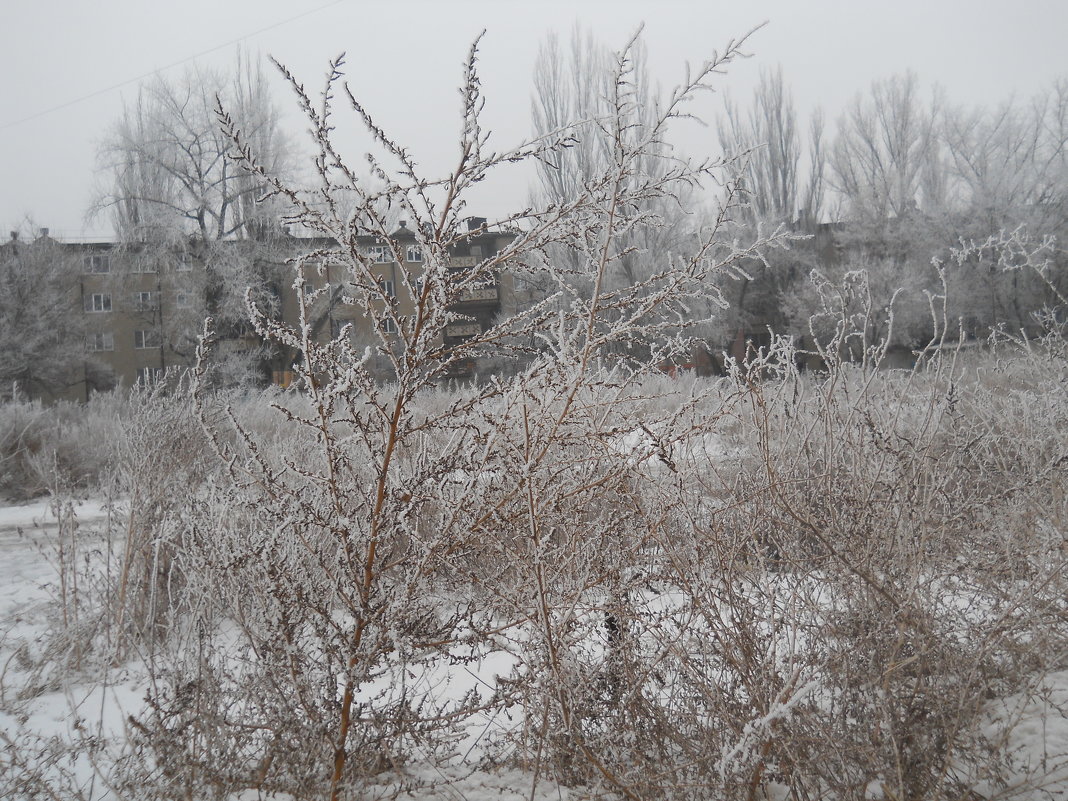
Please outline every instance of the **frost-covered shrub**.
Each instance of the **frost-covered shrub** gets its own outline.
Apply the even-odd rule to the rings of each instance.
[[[123,419],[126,413],[125,399],[120,393],[94,394],[88,403],[80,404],[65,402],[47,406],[37,401],[13,401],[0,404],[0,495],[12,501],[21,501],[47,494],[58,482],[66,491],[79,492],[98,489],[113,459],[115,443],[121,439]]]
[[[356,592],[367,551],[366,517],[382,472],[368,419],[382,419],[373,398],[357,396],[323,426],[314,394],[272,394],[254,400],[202,395],[200,415],[225,460],[206,457],[201,425],[181,402],[144,405],[131,439],[153,459],[156,432],[187,458],[173,479],[160,477],[159,512],[133,563],[168,568],[147,574],[139,598],[168,599],[148,633],[155,690],[131,730],[131,752],[114,781],[169,797],[195,792],[220,798],[249,786],[315,796],[329,780],[346,677],[355,677],[346,780],[367,787],[406,779],[408,766],[436,763],[515,766],[598,794],[674,798],[747,798],[778,792],[804,797],[860,798],[875,792],[922,798],[955,798],[971,789],[1003,786],[1016,769],[1009,747],[1016,712],[995,706],[1002,697],[1034,698],[1068,643],[1063,613],[1065,520],[1063,363],[1037,344],[1031,349],[949,354],[907,373],[833,362],[826,374],[799,374],[785,351],[722,380],[665,378],[557,361],[505,385],[415,391],[408,406],[411,428],[396,452],[383,504],[394,511],[376,540],[378,564],[365,607]],[[366,629],[358,648],[350,638],[362,613]],[[396,400],[397,385],[375,385],[373,390]]]
[[[638,658],[629,609],[648,579],[634,565],[653,558],[663,536],[640,488],[643,462],[653,458],[670,471],[670,436],[694,426],[695,398],[680,412],[641,393],[652,366],[689,346],[679,332],[718,303],[711,275],[775,242],[772,238],[738,250],[727,233],[735,191],[731,186],[720,221],[694,239],[693,248],[622,288],[614,277],[627,254],[614,246],[625,231],[661,226],[660,202],[720,173],[720,162],[692,163],[671,156],[664,139],[670,122],[737,52],[736,43],[699,70],[650,118],[638,116],[631,47],[619,55],[609,131],[615,144],[602,176],[589,180],[566,206],[525,211],[495,222],[516,234],[510,244],[459,274],[449,256],[467,237],[463,214],[465,192],[498,166],[519,159],[553,159],[579,131],[567,128],[503,154],[489,152],[479,121],[481,102],[473,49],[466,65],[460,167],[442,182],[428,181],[347,92],[347,103],[399,171],[371,159],[382,188],[367,190],[334,149],[331,99],[342,84],[336,62],[320,108],[292,81],[316,139],[319,187],[307,194],[262,170],[225,114],[221,116],[248,168],[291,203],[293,220],[337,245],[297,258],[295,269],[322,259],[347,267],[346,296],[379,334],[373,349],[355,348],[344,332],[321,343],[304,307],[294,328],[249,307],[260,336],[301,355],[296,369],[303,400],[276,399],[273,413],[285,426],[245,417],[237,404],[216,405],[201,383],[196,408],[220,467],[200,483],[188,472],[183,507],[155,529],[169,538],[144,540],[136,563],[156,571],[146,587],[171,600],[154,658],[149,712],[138,721],[137,746],[160,781],[160,795],[254,788],[336,798],[368,788],[384,770],[400,774],[408,762],[451,760],[485,709],[495,715],[522,700],[523,731],[481,745],[485,753],[519,747],[520,760],[574,783],[608,779],[618,792],[641,778],[619,768],[628,732],[638,732],[637,765],[653,768],[659,735],[641,720],[654,707],[627,687]],[[546,276],[554,292],[459,345],[443,349],[440,336],[463,292],[508,272]],[[401,208],[424,256],[419,274],[401,272],[399,289],[412,295],[415,312],[405,316],[379,289],[375,261],[358,247],[357,232],[390,237],[388,207]],[[483,354],[514,361],[514,367],[450,397],[439,392],[455,363]],[[449,690],[490,651],[510,666],[498,683]],[[568,247],[577,257],[566,270],[545,258],[551,247]],[[639,345],[649,360],[612,360]],[[354,212],[321,200],[343,196],[357,202]],[[200,465],[196,437],[187,436],[191,465]],[[634,436],[648,452],[635,462],[630,452]],[[587,640],[603,634],[603,658]]]
[[[980,364],[949,349],[912,372],[886,371],[829,360],[826,375],[805,377],[788,370],[775,382],[746,379],[744,438],[760,459],[745,463],[728,516],[752,540],[746,550],[758,576],[769,570],[779,577],[765,605],[774,610],[776,594],[790,597],[791,659],[816,680],[816,689],[788,718],[778,721],[759,764],[798,795],[860,796],[875,782],[896,797],[958,797],[981,778],[995,787],[1007,766],[1001,731],[986,729],[988,704],[1054,667],[1068,640],[1068,627],[1056,616],[1064,595],[1063,499],[1057,500],[1064,473],[1056,455],[1064,452],[1062,384],[1067,366],[1023,351],[985,353]],[[759,627],[766,636],[781,627],[771,615]]]

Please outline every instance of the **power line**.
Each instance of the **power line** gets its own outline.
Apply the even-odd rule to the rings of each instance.
[[[333,1],[229,41],[207,49],[154,70],[98,90],[6,124],[0,125],[0,131],[15,127],[63,109],[147,78],[239,43],[307,16],[314,14],[341,3],[346,0],[333,0]]]

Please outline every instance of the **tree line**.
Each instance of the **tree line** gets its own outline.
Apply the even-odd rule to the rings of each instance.
[[[922,346],[932,334],[932,301],[965,337],[983,338],[998,330],[1035,332],[1042,312],[1066,290],[1064,242],[1068,173],[1068,79],[1061,79],[1027,99],[1013,98],[974,108],[955,103],[935,86],[928,91],[912,72],[882,78],[858,92],[830,129],[823,109],[800,114],[782,69],[764,69],[750,98],[727,97],[717,123],[717,154],[726,161],[741,201],[729,212],[755,230],[783,227],[811,239],[795,241],[790,249],[763,251],[721,282],[724,307],[706,336],[712,346],[722,346],[740,333],[755,335],[769,328],[798,335],[819,336],[818,318],[827,302],[892,311],[896,325],[889,331],[886,314],[872,315],[872,335],[904,347]],[[570,120],[589,120],[557,162],[540,164],[533,198],[561,202],[609,159],[613,132],[600,123],[612,112],[609,52],[588,34],[576,29],[566,45],[551,35],[539,51],[532,108],[535,133],[546,134]],[[626,235],[617,245],[624,256],[616,280],[625,285],[658,270],[667,254],[686,254],[688,242],[710,221],[703,196],[689,192],[677,199],[653,198],[637,213],[658,222],[639,239]],[[633,112],[625,135],[650,138],[662,170],[671,153],[647,123],[663,99],[649,75],[640,45],[635,63]],[[950,251],[963,243],[986,244],[957,264]],[[1014,230],[1027,254],[1003,246]]]

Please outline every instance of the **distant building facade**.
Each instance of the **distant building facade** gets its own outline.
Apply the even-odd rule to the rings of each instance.
[[[323,342],[335,337],[347,326],[353,344],[379,344],[379,333],[373,329],[375,323],[360,306],[341,302],[350,277],[344,264],[325,264],[315,261],[306,263],[299,284],[299,291],[304,293],[306,314],[317,340]],[[414,316],[416,300],[407,287],[418,289],[422,282],[424,257],[414,232],[402,221],[386,240],[375,236],[359,236],[359,247],[376,265],[375,275],[383,300],[393,303],[397,318]],[[504,311],[512,311],[527,300],[520,297],[512,276],[498,273],[478,286],[464,290],[450,309],[466,318],[450,323],[440,334],[444,347],[454,346],[489,329]],[[473,268],[485,259],[494,257],[514,239],[514,233],[486,229],[484,218],[471,218],[468,222],[470,233],[449,251],[449,270],[459,273]],[[298,282],[291,279],[279,287],[280,318],[293,325],[299,318]],[[272,372],[271,382],[285,386],[292,380],[292,365],[282,362]],[[302,252],[331,249],[337,245],[329,240],[302,240]],[[454,372],[455,377],[465,377],[473,372],[475,365],[457,365]],[[380,359],[379,377],[386,377],[389,371],[384,360]],[[392,334],[392,320],[383,320],[385,334]]]
[[[11,241],[0,246],[0,262],[12,258],[18,248],[49,247],[54,254],[70,261],[73,303],[69,313],[80,317],[85,357],[83,369],[71,371],[70,379],[45,396],[45,400],[83,400],[107,384],[125,387],[154,384],[165,376],[193,367],[206,313],[211,310],[212,294],[220,291],[205,258],[192,242],[188,247],[167,247],[107,242],[59,243],[44,230],[35,242]],[[347,327],[354,344],[375,344],[378,336],[361,307],[342,301],[345,285],[351,280],[345,265],[306,261],[299,281],[289,261],[301,254],[338,247],[330,240],[283,236],[269,246],[251,249],[244,240],[216,244],[236,257],[256,260],[257,274],[277,277],[268,283],[270,316],[294,327],[300,319],[298,292],[304,293],[306,316],[312,321],[315,339],[324,343]],[[380,268],[377,278],[383,295],[396,304],[397,315],[412,315],[415,301],[404,287],[420,285],[424,258],[414,233],[402,222],[387,240],[370,235],[358,237],[358,245]],[[455,345],[491,327],[505,305],[515,305],[513,285],[507,278],[497,277],[463,293],[453,308],[467,319],[449,324],[441,333],[444,346]],[[449,270],[463,271],[500,252],[512,239],[514,234],[487,229],[483,219],[471,218],[469,235],[450,251]],[[287,353],[265,356],[262,379],[286,386],[293,380],[292,361]],[[248,325],[223,333],[220,348],[254,351],[262,345]]]

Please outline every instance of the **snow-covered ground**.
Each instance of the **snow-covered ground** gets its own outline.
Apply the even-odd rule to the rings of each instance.
[[[4,778],[20,788],[19,798],[49,797],[61,801],[105,801],[114,797],[103,778],[107,765],[94,755],[62,753],[55,743],[87,742],[86,736],[114,741],[124,736],[127,717],[144,709],[144,675],[134,663],[111,669],[103,682],[75,672],[57,678],[46,652],[59,616],[58,549],[61,531],[54,504],[42,501],[0,508],[0,771],[9,770],[9,776],[0,778],[0,796],[11,787]],[[436,767],[414,765],[405,777],[405,786],[420,786],[417,791],[401,791],[397,785],[383,784],[378,793],[406,801],[424,800],[517,801],[524,799],[565,801],[574,795],[551,780],[515,770],[488,771],[465,769],[446,771]],[[98,500],[75,502],[76,535],[83,554],[99,560],[103,553],[105,522],[114,511]],[[452,694],[460,694],[508,669],[506,655],[497,653],[472,662],[459,676],[450,676]],[[237,795],[234,801],[249,801],[261,798],[255,791]],[[478,734],[474,732],[464,749],[477,749]],[[496,725],[488,717],[484,728]],[[14,779],[15,768],[23,777]]]
[[[125,711],[140,708],[143,694],[130,670],[116,670],[114,683],[85,682],[76,672],[63,677],[56,672],[57,660],[47,651],[56,644],[51,634],[59,624],[59,576],[60,516],[73,512],[78,555],[71,552],[69,540],[64,541],[65,557],[92,558],[101,554],[103,523],[113,512],[99,500],[80,501],[61,509],[46,499],[30,503],[0,508],[0,733],[9,758],[18,764],[22,788],[29,795],[35,792],[52,795],[97,799],[106,797],[106,790],[100,786],[88,755],[53,759],[61,750],[53,745],[82,738],[90,726],[94,735],[108,737],[122,736]]]
[[[25,760],[18,768],[27,778],[19,794],[28,798],[36,792],[63,801],[104,801],[113,797],[89,753],[65,754],[61,760],[50,758],[59,752],[51,743],[87,742],[86,735],[114,742],[124,737],[124,720],[144,708],[143,674],[134,663],[108,670],[105,682],[74,670],[58,675],[46,652],[57,624],[59,581],[57,567],[61,530],[54,506],[45,500],[29,504],[0,508],[0,754],[3,768],[13,768],[16,758]],[[1017,791],[1009,797],[1028,799],[1068,798],[1068,670],[1043,677],[1037,690],[989,702],[990,732],[1000,731],[1006,722],[1014,722],[1008,748],[1016,763]],[[395,796],[401,799],[541,800],[583,797],[545,778],[514,770],[485,771],[459,767],[450,769],[412,764],[405,780],[423,787]],[[74,505],[79,558],[99,558],[104,552],[104,523],[113,511],[100,501],[84,501]],[[508,670],[506,654],[486,653],[463,668],[464,676],[449,676],[454,692],[463,692],[481,683],[490,688],[497,675]],[[477,751],[477,732],[463,748]],[[872,798],[882,797],[877,783],[868,789]],[[252,801],[256,793],[243,793],[235,801]],[[384,797],[398,788],[385,785],[378,789]],[[490,717],[483,720],[487,728],[499,724]],[[999,795],[990,787],[988,797]]]
[[[43,636],[48,609],[58,580],[56,564],[59,524],[56,505],[47,500],[39,500],[31,503],[0,508],[0,639],[0,653],[6,665],[9,657],[5,654],[15,642],[25,646]],[[72,508],[78,524],[78,542],[86,544],[99,537],[100,524],[109,514],[107,507],[99,500],[76,502]]]

